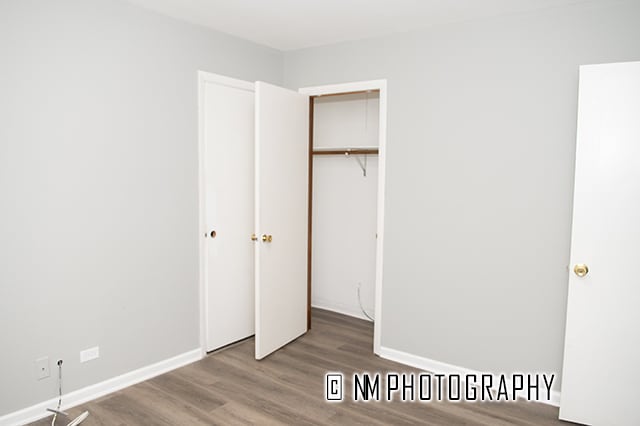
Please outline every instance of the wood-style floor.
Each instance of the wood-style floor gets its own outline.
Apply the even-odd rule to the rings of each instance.
[[[452,403],[444,402],[416,403],[351,402],[351,394],[346,394],[343,403],[326,403],[324,396],[324,376],[326,372],[343,372],[345,379],[345,390],[351,389],[351,374],[366,372],[417,372],[417,370],[372,355],[373,328],[371,323],[322,310],[314,310],[311,332],[261,361],[254,361],[254,340],[250,339],[210,355],[200,361],[69,410],[70,414],[75,416],[88,409],[90,416],[81,425],[202,425],[279,424],[402,425],[419,424],[444,425],[569,425],[557,420],[558,409],[547,405],[527,402],[509,403]],[[41,420],[33,425],[50,425],[50,418]],[[59,420],[58,425],[68,424]]]

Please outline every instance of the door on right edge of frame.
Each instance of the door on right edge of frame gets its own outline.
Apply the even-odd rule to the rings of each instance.
[[[640,411],[637,406],[637,387],[640,382],[640,278],[634,273],[640,262],[640,62],[582,66],[580,73],[577,143],[571,256],[560,414],[560,419],[592,425],[640,425]]]

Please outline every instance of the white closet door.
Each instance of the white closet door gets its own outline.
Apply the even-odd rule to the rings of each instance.
[[[215,76],[205,77],[204,89],[203,124],[205,175],[205,203],[204,222],[206,229],[205,249],[206,253],[205,275],[206,279],[206,350],[211,351],[254,334],[254,298],[253,249],[250,237],[253,231],[254,221],[253,187],[254,183],[254,101],[253,84]]]
[[[640,62],[580,67],[580,78],[576,169],[570,275],[560,415],[560,419],[594,425],[640,425],[640,411],[637,407],[637,387],[640,380],[638,365],[640,358],[640,286],[635,272],[640,256]],[[581,263],[588,267],[588,271],[577,269],[573,268]]]
[[[255,143],[256,153],[255,208],[256,232],[257,236],[255,257],[256,285],[255,314],[255,358],[261,359],[305,333],[307,328],[307,245],[309,98],[296,92],[261,82],[255,82]]]

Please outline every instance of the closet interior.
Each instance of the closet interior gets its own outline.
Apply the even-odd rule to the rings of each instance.
[[[373,321],[375,316],[376,241],[377,217],[379,124],[379,90],[317,96],[310,97],[310,122],[309,243],[309,301],[311,306],[329,310]]]

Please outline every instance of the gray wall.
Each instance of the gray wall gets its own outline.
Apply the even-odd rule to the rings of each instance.
[[[0,346],[0,415],[57,396],[54,360],[64,358],[65,392],[77,389],[199,347],[198,322],[197,73],[198,68],[247,80],[259,79],[282,83],[282,53],[164,17],[118,0],[0,0]],[[33,361],[45,354],[51,358],[52,378],[36,382]],[[101,358],[79,365],[79,351],[99,344]]]
[[[285,85],[295,87],[380,78],[388,78],[389,107],[384,279],[382,313],[382,345],[442,362],[483,371],[561,372],[566,305],[575,146],[578,65],[591,63],[640,60],[640,7],[639,3],[615,3],[605,7],[585,5],[440,27],[381,38],[291,52],[285,54]]]

